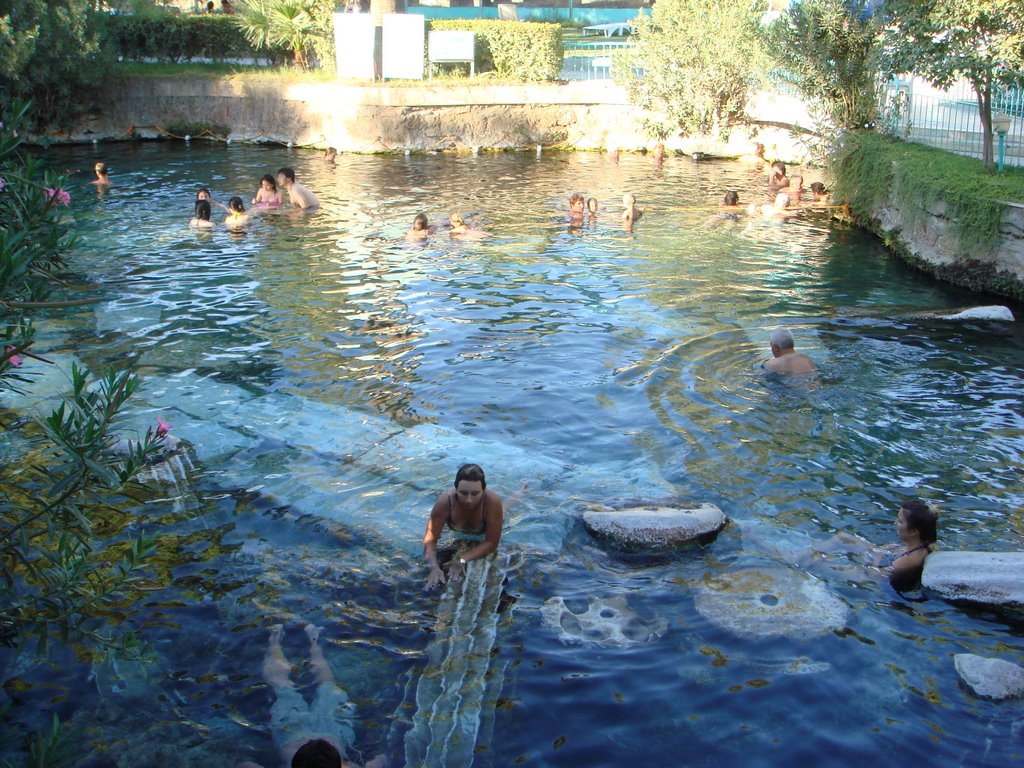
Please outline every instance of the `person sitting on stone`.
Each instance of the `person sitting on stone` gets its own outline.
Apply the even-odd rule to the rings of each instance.
[[[770,338],[770,347],[773,357],[764,363],[764,367],[768,370],[776,373],[797,374],[807,374],[815,371],[814,362],[807,356],[795,351],[795,342],[793,334],[788,328],[779,327],[772,331]]]
[[[264,677],[274,691],[275,701],[271,709],[271,729],[284,766],[295,768],[361,768],[358,764],[343,759],[344,745],[354,742],[354,732],[350,724],[354,708],[344,690],[337,685],[333,672],[318,643],[321,628],[308,624],[304,629],[310,644],[310,662],[317,684],[316,694],[310,705],[290,680],[291,666],[284,654],[281,645],[283,625],[274,625],[271,629],[267,652],[263,664]],[[383,768],[385,756],[381,755],[366,763],[365,768]],[[238,768],[262,768],[250,761],[241,764]]]

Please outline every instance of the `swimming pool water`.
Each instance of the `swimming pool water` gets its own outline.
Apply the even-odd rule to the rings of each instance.
[[[75,726],[91,765],[231,765],[246,759],[275,764],[266,718],[272,698],[259,673],[269,624],[286,622],[285,648],[307,697],[313,691],[301,622],[322,623],[326,655],[358,708],[355,745],[365,758],[382,751],[401,766],[412,687],[433,634],[436,597],[423,594],[419,546],[429,506],[463,460],[479,460],[499,494],[525,493],[508,514],[504,546],[515,555],[490,667],[503,684],[477,743],[474,765],[609,766],[627,763],[673,766],[871,765],[898,759],[948,765],[1009,765],[1024,753],[1022,704],[980,702],[959,688],[951,656],[964,651],[1021,661],[1021,625],[1002,616],[960,610],[934,600],[914,604],[854,574],[828,576],[829,586],[851,609],[847,629],[806,639],[744,639],[705,619],[693,602],[706,579],[754,566],[789,567],[808,542],[840,530],[889,544],[898,498],[919,494],[941,507],[940,545],[950,549],[1018,549],[1021,540],[1022,334],[1016,324],[940,321],[921,314],[992,301],[936,283],[890,258],[877,241],[815,212],[782,222],[718,219],[713,209],[725,189],[739,189],[742,201],[765,201],[761,178],[747,167],[670,157],[660,169],[647,158],[576,154],[344,158],[327,168],[314,153],[271,148],[160,143],[49,150],[53,167],[88,170],[98,158],[110,164],[116,185],[104,193],[77,175],[70,210],[83,234],[71,267],[103,300],[97,305],[44,313],[39,350],[96,367],[131,364],[147,379],[135,416],[141,426],[160,412],[197,450],[186,484],[138,511],[140,524],[162,535],[161,573],[170,581],[130,614],[154,650],[155,663],[87,666],[58,650],[54,665],[24,668],[10,691],[18,720],[39,728],[54,711]],[[709,546],[657,557],[615,554],[593,542],[578,520],[584,505],[683,497],[717,503],[734,522]],[[188,230],[195,189],[208,185],[218,200],[255,194],[259,176],[287,164],[321,198],[323,208],[309,215],[263,215],[247,235]],[[666,627],[659,637],[626,648],[564,643],[542,620],[542,606],[556,595],[581,614],[593,599],[624,599],[642,625]],[[785,323],[821,369],[817,382],[795,386],[763,375],[768,333]],[[436,236],[420,246],[401,241],[416,212],[440,220],[456,209],[495,236],[477,243]],[[580,229],[566,225],[566,200],[576,190],[599,198],[604,210]],[[622,192],[633,191],[647,215],[628,233],[619,221]]]

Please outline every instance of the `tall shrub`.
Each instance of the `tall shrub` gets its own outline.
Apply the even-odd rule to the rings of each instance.
[[[828,152],[838,134],[847,130],[867,127],[875,121],[878,113],[878,25],[871,15],[868,0],[803,0],[791,6],[785,14],[773,24],[767,37],[767,48],[781,69],[781,76],[793,83],[809,103],[823,141],[816,154],[820,156]]]
[[[31,99],[34,105],[32,116],[36,128],[58,125],[95,101],[111,58],[102,48],[93,0],[0,0],[0,104],[9,104],[16,100]]]
[[[151,546],[150,539],[130,539],[125,529],[131,519],[113,506],[146,460],[162,443],[161,429],[150,429],[141,441],[119,442],[113,429],[119,411],[140,383],[131,373],[111,371],[93,381],[86,370],[75,368],[71,373],[70,394],[49,417],[35,421],[7,412],[0,413],[0,572],[0,660],[6,649],[21,648],[34,641],[38,650],[45,649],[50,638],[83,643],[87,648],[128,652],[138,649],[132,632],[111,624],[112,611],[140,579],[137,570]],[[0,248],[0,392],[30,390],[34,381],[26,363],[35,356],[32,312],[63,303],[51,299],[74,239],[64,208],[71,202],[62,177],[43,170],[35,161],[17,154],[27,119],[27,106],[21,103],[0,118]]]
[[[745,120],[749,95],[765,62],[760,37],[760,8],[747,0],[658,0],[649,16],[639,16],[635,21],[637,43],[633,67],[627,67],[628,77],[625,83],[633,103],[658,116],[648,120],[648,130],[664,137],[675,133],[723,135],[732,124]],[[633,68],[641,69],[644,75],[638,79],[633,74]]]

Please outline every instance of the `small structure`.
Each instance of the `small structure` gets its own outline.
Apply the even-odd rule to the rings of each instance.
[[[718,507],[709,503],[685,503],[676,505],[656,504],[619,509],[589,509],[582,515],[585,526],[592,535],[609,540],[621,546],[636,548],[665,548],[715,536],[729,521]]]
[[[468,31],[455,31],[439,30],[429,32],[428,44],[429,78],[433,78],[434,64],[468,63],[470,67],[470,76],[475,76],[475,33]]]
[[[604,34],[604,36],[609,37],[616,35],[624,36],[633,32],[633,25],[629,22],[617,22],[613,23],[608,23],[584,26],[582,29],[583,36],[590,34]]]

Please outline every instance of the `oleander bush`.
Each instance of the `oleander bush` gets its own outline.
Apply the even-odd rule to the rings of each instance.
[[[551,23],[517,22],[494,20],[451,19],[447,20],[433,20],[430,24],[431,30],[464,30],[476,33],[476,68],[478,72],[493,71],[497,77],[531,82],[560,80],[563,58],[563,50],[560,25]]]

